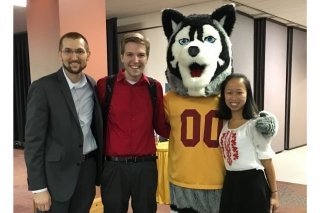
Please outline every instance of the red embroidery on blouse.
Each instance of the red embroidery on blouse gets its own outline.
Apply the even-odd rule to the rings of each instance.
[[[224,158],[230,166],[231,165],[233,164],[231,163],[239,158],[239,154],[237,146],[236,134],[237,133],[232,131],[228,131],[224,133],[223,132],[220,143],[220,147],[222,147],[223,155]]]

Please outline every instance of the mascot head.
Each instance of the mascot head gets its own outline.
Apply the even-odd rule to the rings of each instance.
[[[230,37],[235,21],[235,8],[233,4],[229,4],[221,7],[216,10],[211,14],[193,14],[186,17],[176,10],[170,9],[163,10],[162,15],[162,22],[165,34],[168,40],[167,57],[167,65],[166,76],[169,84],[172,91],[185,96],[195,96],[204,97],[220,94],[220,84],[226,77],[232,73],[232,55]]]

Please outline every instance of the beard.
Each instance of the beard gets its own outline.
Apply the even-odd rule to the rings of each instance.
[[[78,74],[82,72],[86,67],[86,65],[82,66],[80,65],[79,69],[77,70],[73,70],[70,65],[67,66],[64,62],[63,65],[64,69],[70,73],[71,74]]]

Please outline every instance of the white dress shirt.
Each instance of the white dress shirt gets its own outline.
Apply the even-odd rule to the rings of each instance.
[[[67,80],[76,108],[79,120],[80,125],[82,130],[84,139],[83,146],[83,154],[86,154],[98,148],[94,137],[91,130],[92,117],[94,104],[93,96],[93,92],[92,89],[88,83],[86,78],[83,74],[79,82],[73,83],[67,76],[64,70],[64,74]]]

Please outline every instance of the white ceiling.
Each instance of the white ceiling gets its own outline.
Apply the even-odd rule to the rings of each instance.
[[[303,29],[307,29],[307,21],[306,0],[239,0],[233,1],[225,0],[222,2],[228,3],[232,2],[236,4],[237,10],[247,14],[255,18],[262,17],[266,17],[290,26],[295,26]],[[106,0],[106,10],[107,18],[117,17],[119,19],[139,15],[161,11],[164,8],[177,8],[190,5],[213,1],[219,1],[217,0],[130,0]],[[14,32],[27,31],[25,15],[26,16],[25,8],[14,6]]]

